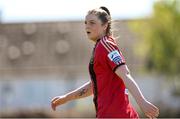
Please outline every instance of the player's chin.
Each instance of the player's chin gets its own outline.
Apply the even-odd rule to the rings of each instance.
[[[89,34],[87,34],[88,38],[90,39],[92,36]]]
[[[93,37],[89,35],[87,35],[90,40],[93,40]]]

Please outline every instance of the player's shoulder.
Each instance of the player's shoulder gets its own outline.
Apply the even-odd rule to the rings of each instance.
[[[101,38],[100,43],[103,49],[108,50],[106,51],[111,52],[117,49],[117,44],[114,38],[110,36],[105,36]]]

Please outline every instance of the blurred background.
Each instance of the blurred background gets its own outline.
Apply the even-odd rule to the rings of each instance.
[[[30,118],[37,117],[95,117],[95,108],[91,97],[86,98],[70,102],[59,107],[56,112],[51,110],[50,102],[53,97],[58,95],[62,95],[72,90],[77,88],[90,80],[88,72],[88,65],[94,43],[87,38],[84,25],[84,18],[88,10],[102,6],[108,7],[112,15],[113,22],[112,26],[114,35],[117,39],[118,46],[124,55],[133,77],[140,87],[145,97],[160,108],[160,117],[168,117],[175,118],[180,117],[180,0],[118,0],[86,0],[88,1],[79,0],[0,0],[0,117],[26,117]],[[130,95],[130,100],[138,111],[141,117],[145,117],[134,100]]]

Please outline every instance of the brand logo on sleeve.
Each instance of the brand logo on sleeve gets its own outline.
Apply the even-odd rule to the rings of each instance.
[[[122,59],[118,51],[116,50],[113,51],[108,54],[109,59],[115,63],[118,64],[118,61],[119,63]]]
[[[128,89],[125,89],[125,94],[129,95],[128,94]]]

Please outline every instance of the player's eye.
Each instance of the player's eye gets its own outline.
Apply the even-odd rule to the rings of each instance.
[[[93,25],[96,23],[92,21],[89,23]]]

